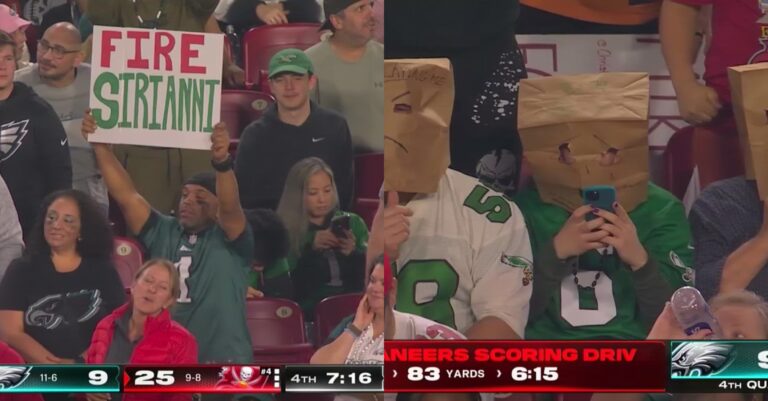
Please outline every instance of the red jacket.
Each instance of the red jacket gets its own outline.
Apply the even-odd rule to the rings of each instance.
[[[6,344],[0,341],[0,364],[25,364],[25,362],[19,354]],[[2,394],[0,397],[0,401],[43,401],[42,395],[36,394]]]
[[[165,365],[182,364],[198,364],[198,352],[196,340],[189,331],[179,324],[171,319],[168,310],[164,310],[156,317],[148,317],[145,323],[143,336],[135,346],[129,361],[125,361],[126,364],[161,364]],[[125,314],[132,306],[130,302],[118,308],[111,314],[101,320],[94,331],[91,343],[86,353],[86,362],[90,364],[100,364],[104,362],[111,344],[115,328],[115,321]],[[190,400],[190,394],[123,394],[123,401]]]

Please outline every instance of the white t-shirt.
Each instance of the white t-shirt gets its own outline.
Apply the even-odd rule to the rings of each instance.
[[[517,206],[499,193],[487,188],[476,179],[449,169],[441,180],[436,194],[418,195],[406,206],[414,211],[410,221],[410,237],[401,247],[397,263],[398,294],[396,308],[400,311],[415,314],[452,327],[464,333],[477,321],[488,316],[495,316],[504,321],[522,338],[527,320],[532,284],[532,252],[525,221]]]

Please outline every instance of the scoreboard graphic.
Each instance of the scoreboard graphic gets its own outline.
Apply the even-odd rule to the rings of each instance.
[[[120,392],[120,367],[112,365],[36,365],[32,366],[22,365],[0,365],[0,393],[48,393],[53,392],[72,393],[89,392],[112,393]]]
[[[670,348],[669,367],[669,387],[671,391],[678,392],[765,392],[768,387],[768,342],[764,341],[689,341],[681,342],[673,341]]]
[[[268,393],[297,392],[307,393],[366,392],[382,392],[384,388],[382,365],[215,365],[163,366],[70,365],[0,365],[0,393],[196,393]]]
[[[171,366],[149,365],[0,365],[0,393],[237,393],[400,393],[460,392],[475,393],[538,393],[600,392],[633,393],[671,392],[676,393],[768,393],[768,341],[712,341],[515,341],[386,341],[383,365],[189,365]]]
[[[161,393],[165,392],[180,393],[281,393],[280,375],[282,366],[224,365],[226,366],[208,365],[206,366],[175,366],[171,368],[158,366],[127,366],[123,372],[123,393]]]

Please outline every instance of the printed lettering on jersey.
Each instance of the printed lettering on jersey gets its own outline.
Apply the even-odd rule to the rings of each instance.
[[[24,138],[27,135],[28,131],[27,127],[30,119],[19,121],[14,121],[0,125],[0,163],[10,158],[18,149],[21,145]]]
[[[42,327],[49,330],[55,329],[62,324],[72,324],[86,321],[93,317],[98,311],[103,301],[100,295],[100,290],[96,289],[92,290],[84,290],[62,294],[49,295],[42,298],[31,305],[25,314],[25,320],[28,325]]]
[[[519,256],[512,256],[502,253],[500,261],[504,264],[510,266],[514,268],[519,268],[523,270],[523,275],[522,282],[523,286],[527,286],[532,282],[533,278],[532,266],[532,262],[526,258]]]

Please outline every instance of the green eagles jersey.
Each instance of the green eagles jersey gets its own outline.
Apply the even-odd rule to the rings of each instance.
[[[266,267],[264,273],[265,280],[272,279],[281,275],[298,275],[296,269],[300,267],[298,261],[310,251],[317,232],[316,228],[308,231],[300,248],[305,252],[301,255],[291,254],[286,258]],[[295,297],[305,312],[306,318],[311,319],[315,304],[326,297],[350,292],[346,282],[344,286],[319,283],[312,286],[315,290],[308,293],[304,292],[295,294]],[[362,276],[365,268],[364,263],[364,257],[367,247],[368,235],[369,235],[366,223],[361,217],[353,213],[341,211],[336,211],[332,217],[349,216],[350,220],[350,228],[356,240],[354,257],[355,253],[363,256],[359,259],[363,261],[358,267],[353,261],[354,268],[359,267]],[[303,260],[310,263],[304,268],[323,268],[330,269],[330,281],[338,281],[344,277],[334,277],[334,269],[330,268],[330,262],[321,254],[317,253],[313,259],[322,258],[322,260]],[[336,261],[340,263],[342,269],[350,265],[349,261]],[[343,272],[335,270],[335,274],[343,276]],[[256,282],[252,281],[253,288],[259,288]],[[336,257],[342,258],[341,254],[336,251]],[[353,285],[362,285],[362,278],[360,282]],[[298,285],[297,289],[302,286]]]
[[[546,308],[540,315],[531,317],[526,328],[526,339],[634,339],[645,338],[647,329],[638,315],[638,301],[633,280],[647,273],[644,268],[633,273],[629,267],[621,261],[617,253],[610,248],[602,254],[597,251],[590,251],[580,256],[571,271],[552,271],[552,269],[563,269],[564,265],[548,266],[535,258],[538,252],[534,252],[534,293],[532,300],[539,296]],[[689,267],[692,261],[692,249],[690,245],[690,233],[683,206],[674,196],[653,184],[649,184],[648,199],[628,214],[636,226],[638,238],[658,267],[658,272],[672,289],[691,284],[694,272]],[[570,216],[569,212],[557,206],[543,202],[533,186],[518,193],[515,200],[525,216],[533,249],[541,251],[545,246],[551,246],[551,242]],[[537,293],[537,283],[543,286],[538,277],[562,277],[559,288],[547,294]],[[548,259],[556,260],[554,256]]]
[[[185,327],[197,338],[200,363],[217,362],[227,362],[246,363],[252,361],[252,347],[245,319],[247,276],[253,257],[253,234],[248,223],[240,237],[230,242],[221,228],[217,224],[203,232],[191,235],[185,232],[176,219],[153,211],[138,237],[152,256],[169,259],[176,265],[180,278],[181,294],[171,311],[174,319]]]

